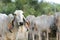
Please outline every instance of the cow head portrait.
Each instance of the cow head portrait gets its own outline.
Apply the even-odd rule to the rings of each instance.
[[[13,13],[15,14],[9,14],[8,17],[10,21],[11,25],[12,23],[12,29],[14,26],[15,25],[19,26],[18,27],[23,25],[26,20],[25,19],[24,14],[23,16],[23,11],[21,10],[17,10]]]
[[[14,19],[18,24],[19,25],[23,25],[24,21],[23,20],[24,17],[23,12],[22,10],[16,10],[14,13]]]

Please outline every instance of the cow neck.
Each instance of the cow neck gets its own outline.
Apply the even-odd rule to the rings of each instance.
[[[15,16],[14,19],[12,21],[12,26],[14,27]]]

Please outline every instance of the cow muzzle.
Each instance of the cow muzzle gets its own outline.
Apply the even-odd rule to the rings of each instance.
[[[11,32],[12,34],[12,32],[9,28],[9,32]]]
[[[19,22],[19,26],[22,26],[23,24],[23,22]]]

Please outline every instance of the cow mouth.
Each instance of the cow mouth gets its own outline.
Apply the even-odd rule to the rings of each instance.
[[[19,26],[23,26],[25,24],[23,22],[19,22],[18,25]]]
[[[9,32],[12,33],[12,32],[9,28]]]

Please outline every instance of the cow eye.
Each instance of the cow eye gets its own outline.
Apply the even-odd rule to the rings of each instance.
[[[16,14],[12,14],[15,16],[16,16]]]
[[[34,30],[34,27],[32,27],[32,30]]]

